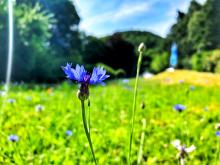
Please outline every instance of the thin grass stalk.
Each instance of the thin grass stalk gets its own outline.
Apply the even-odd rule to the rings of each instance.
[[[141,138],[139,151],[138,155],[137,164],[138,165],[141,163],[143,156],[143,148],[145,135],[146,123],[146,119],[142,119],[142,129]]]

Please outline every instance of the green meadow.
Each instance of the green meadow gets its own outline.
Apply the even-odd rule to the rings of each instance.
[[[220,137],[216,136],[217,129],[216,124],[220,122],[220,89],[218,85],[201,85],[197,83],[193,84],[193,80],[198,80],[196,76],[192,77],[190,82],[185,79],[190,72],[187,71],[183,73],[174,75],[158,76],[149,80],[141,78],[139,82],[137,102],[137,106],[132,151],[132,160],[133,164],[137,164],[137,156],[139,151],[141,135],[144,133],[143,152],[141,164],[157,165],[173,165],[178,164],[177,154],[178,150],[171,145],[172,140],[178,139],[188,147],[192,145],[196,145],[196,150],[189,154],[187,158],[187,164],[200,165],[205,165],[218,164],[220,161],[219,151]],[[63,84],[53,85],[34,85],[28,84],[12,85],[8,95],[0,97],[1,108],[0,115],[0,124],[1,129],[0,134],[0,164],[37,164],[92,165],[93,161],[88,142],[83,129],[81,114],[80,101],[76,98],[77,84],[65,82]],[[86,105],[87,117],[90,110],[90,125],[91,136],[98,163],[101,165],[120,165],[127,164],[129,144],[129,127],[132,108],[134,79],[125,80],[121,79],[118,80],[108,81],[105,86],[92,86],[90,89],[90,107]],[[182,104],[187,108],[180,113],[172,108],[177,104]],[[15,142],[8,140],[8,136],[12,134],[17,135],[20,139]],[[143,130],[142,119],[146,119],[146,126]],[[66,134],[67,129],[73,132],[71,134]],[[37,109],[36,105],[42,105],[41,109]],[[175,79],[176,83],[169,83]],[[212,75],[215,76],[219,78],[219,75]]]

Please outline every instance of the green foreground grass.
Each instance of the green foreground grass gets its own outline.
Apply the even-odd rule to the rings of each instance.
[[[64,83],[61,85],[51,86],[25,85],[13,86],[8,95],[0,98],[1,108],[0,115],[0,164],[43,164],[88,165],[93,164],[92,156],[89,147],[83,128],[81,116],[80,101],[76,98],[77,85],[73,84]],[[141,120],[145,118],[147,123],[143,148],[143,155],[142,164],[159,164],[167,165],[178,164],[176,156],[178,151],[171,145],[171,141],[178,139],[187,146],[194,144],[196,146],[196,150],[190,154],[187,160],[188,164],[199,165],[219,164],[220,160],[219,153],[220,138],[215,135],[216,131],[215,126],[220,120],[220,88],[217,86],[203,86],[195,85],[195,90],[190,90],[191,84],[184,82],[167,85],[155,79],[151,80],[140,79],[137,104],[138,105],[134,132],[132,156],[133,164],[136,164],[142,129],[142,125]],[[97,159],[100,165],[123,165],[127,163],[128,150],[129,146],[129,119],[131,114],[133,93],[134,80],[131,80],[127,83],[123,83],[122,80],[108,82],[106,86],[98,86],[90,88],[91,114],[91,136],[96,154]],[[182,104],[186,106],[186,110],[180,113],[172,109],[175,104]],[[7,139],[10,134],[16,134],[19,138],[19,142],[12,142]],[[35,106],[39,104],[45,107],[40,113],[35,110]],[[64,133],[69,129],[73,132],[72,136],[68,136]],[[9,103],[7,99],[15,99],[15,103]]]

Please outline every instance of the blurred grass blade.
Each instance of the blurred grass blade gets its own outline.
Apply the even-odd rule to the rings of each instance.
[[[139,151],[138,155],[137,164],[139,165],[141,163],[143,155],[143,148],[145,135],[146,121],[147,120],[143,118],[142,121],[142,129],[141,138]]]

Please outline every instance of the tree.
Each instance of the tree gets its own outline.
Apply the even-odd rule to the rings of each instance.
[[[6,67],[7,61],[7,45],[6,41],[8,40],[7,31],[8,33],[7,17],[8,19],[6,12],[7,14],[7,4],[6,2],[8,1],[3,0],[1,1],[0,2],[0,46],[1,44],[0,49],[0,80],[5,80],[6,74],[6,69],[7,65]]]
[[[49,14],[41,10],[40,6],[37,3],[33,8],[23,4],[18,6],[14,7],[14,55],[12,75],[12,79],[17,81],[22,80],[26,81],[35,80],[40,80],[38,81],[44,80],[49,77],[52,68],[48,69],[48,66],[51,66],[52,56],[48,55],[49,53],[49,47],[48,42],[51,36],[50,30],[50,26],[53,21],[52,15]],[[3,40],[7,42],[8,32],[8,25],[5,23],[7,19],[7,4],[5,0],[1,5],[1,9],[2,8],[6,10],[1,10],[0,25],[0,33],[3,34]],[[2,73],[4,73],[0,75],[5,75],[6,71],[6,64],[8,43],[6,42],[3,47],[0,47],[0,52],[2,52],[3,60],[2,59],[3,64]],[[1,80],[3,80],[6,78],[4,76],[0,76]]]
[[[72,2],[68,0],[55,0],[51,1],[39,0],[17,0],[14,6],[14,25],[15,37],[13,71],[12,76],[13,80],[34,81],[41,82],[57,80],[64,76],[60,67],[61,65],[65,65],[66,61],[73,61],[76,63],[80,61],[79,55],[81,54],[81,41],[80,34],[78,30],[78,26],[80,19]],[[7,21],[8,17],[7,8],[7,0],[0,1],[0,35],[1,41],[7,41],[8,35],[8,28]],[[4,80],[5,78],[7,57],[7,42],[1,43],[0,52],[1,56],[0,61],[0,79]]]
[[[216,0],[207,0],[207,1],[203,8],[199,11],[194,13],[188,25],[188,29],[189,33],[188,38],[193,44],[195,48],[197,51],[204,50],[210,50],[218,48],[220,48],[220,28],[219,30],[220,23],[220,19],[219,21],[220,15],[220,1]]]
[[[78,29],[79,21],[80,23],[80,18],[76,11],[75,7],[72,1],[68,0],[49,0],[51,1],[45,0],[17,0],[18,5],[25,4],[29,6],[33,6],[37,3],[38,3],[42,6],[42,10],[50,13],[53,14],[54,18],[56,21],[51,24],[51,29],[52,35],[50,41],[50,46],[53,51],[54,56],[59,58],[63,58],[64,59],[60,61],[68,61],[72,59],[80,59],[77,57],[82,51],[82,41],[80,37],[80,33]],[[61,65],[61,62],[60,64],[57,65]]]
[[[98,39],[94,37],[89,36],[84,42],[85,42],[85,46],[83,55],[83,59],[86,63],[90,65],[94,65],[98,63],[102,63],[112,68],[112,70],[123,69],[126,73],[127,76],[131,76],[133,74],[133,70],[135,62],[135,55],[134,46],[129,42],[124,40],[121,35],[118,33],[103,39]]]
[[[184,67],[189,64],[183,62],[187,59],[189,59],[190,55],[194,53],[195,51],[195,49],[192,43],[192,40],[189,40],[188,36],[189,36],[188,26],[191,19],[195,12],[197,12],[201,10],[202,6],[194,0],[191,2],[187,13],[184,13],[180,11],[178,11],[177,23],[174,24],[171,28],[171,30],[167,37],[165,44],[166,48],[167,46],[169,51],[170,47],[170,45],[174,42],[176,42],[178,46],[178,50],[180,55],[180,58],[179,67]]]
[[[204,13],[205,12],[197,11],[199,12],[195,12],[190,20],[187,29],[188,27],[188,39],[192,44],[194,49],[198,52],[205,49],[208,42],[206,41],[204,41],[204,34],[205,34],[207,29],[205,27],[204,29],[207,19],[206,21],[206,17]]]

